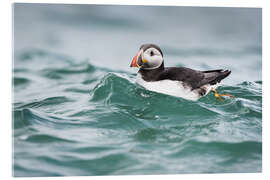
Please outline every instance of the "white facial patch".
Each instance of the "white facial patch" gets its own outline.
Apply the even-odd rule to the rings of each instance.
[[[143,68],[146,69],[153,69],[157,68],[162,64],[163,60],[163,58],[161,54],[157,49],[153,48],[148,48],[145,52],[144,50],[143,57],[147,62],[149,66],[148,68]]]

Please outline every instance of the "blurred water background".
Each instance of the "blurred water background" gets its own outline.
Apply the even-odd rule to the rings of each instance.
[[[135,6],[36,4],[16,4],[13,9],[14,22],[13,99],[13,176],[47,176],[92,175],[155,174],[208,173],[261,172],[262,160],[262,79],[261,75],[262,35],[261,9],[255,8],[188,7]],[[148,91],[135,84],[136,70],[129,68],[131,60],[142,43],[155,43],[162,48],[166,66],[183,66],[203,70],[225,68],[233,71],[218,90],[232,94],[236,98],[217,101],[211,93],[197,102],[193,102]]]

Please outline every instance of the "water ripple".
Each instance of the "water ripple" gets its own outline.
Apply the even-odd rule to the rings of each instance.
[[[210,94],[196,102],[148,91],[135,83],[135,74],[120,71],[116,72],[109,69],[93,66],[88,60],[77,63],[71,62],[64,57],[44,51],[39,51],[32,53],[28,52],[19,58],[22,64],[18,63],[14,70],[13,78],[15,93],[13,105],[13,134],[15,150],[14,155],[14,167],[16,176],[42,176],[128,174],[152,174],[185,173],[243,172],[261,172],[261,150],[262,140],[261,136],[262,100],[262,81],[251,82],[245,81],[239,84],[228,86],[224,85],[218,88],[219,93],[231,93],[235,98],[222,101],[215,99],[214,95]],[[55,58],[64,59],[58,66],[51,68],[45,63],[52,62]],[[41,59],[46,62],[37,68],[30,68],[25,65],[31,62],[36,63]]]

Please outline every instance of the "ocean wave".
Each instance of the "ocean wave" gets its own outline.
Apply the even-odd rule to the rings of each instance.
[[[188,101],[183,99],[148,91],[134,83],[134,77],[116,73],[109,73],[103,77],[91,91],[91,101],[95,102],[100,101],[107,105],[122,108],[127,108],[137,110],[137,117],[139,117],[140,113],[144,114],[148,112],[155,112],[155,109],[164,110],[166,114],[176,113],[180,115],[192,115],[199,112],[205,115],[229,115],[233,113],[249,111],[261,113],[260,104],[261,106],[261,91],[258,83],[244,82],[236,86],[226,86],[218,88],[218,91],[229,93],[235,97],[235,98],[222,101],[215,99],[211,93],[199,101],[195,102]],[[164,112],[160,112],[158,115],[164,114]]]
[[[217,99],[211,93],[195,102],[146,90],[135,82],[135,74],[124,72],[113,72],[109,69],[97,67],[86,61],[82,63],[73,63],[69,67],[66,63],[64,71],[60,67],[50,68],[46,66],[40,67],[34,72],[39,78],[31,78],[26,74],[33,73],[33,70],[21,71],[19,67],[14,77],[14,85],[17,93],[13,105],[13,118],[14,140],[16,148],[14,153],[15,161],[16,176],[46,176],[50,175],[57,176],[73,175],[142,174],[227,172],[261,172],[261,140],[262,94],[262,81],[250,82],[246,81],[233,85],[223,85],[217,89],[219,93],[230,93],[234,98],[227,98],[222,101]],[[46,79],[49,84],[53,82],[53,86],[35,86],[40,78]],[[21,90],[23,86],[28,87],[29,94],[26,94]],[[31,165],[32,162],[45,165],[41,168]],[[25,155],[32,158],[27,159]],[[38,94],[42,90],[43,94]]]
[[[14,106],[17,108],[15,109],[31,108],[37,108],[46,106],[50,106],[56,104],[60,104],[69,102],[73,102],[75,101],[71,99],[64,96],[58,96],[54,97],[50,97],[42,99],[41,99],[27,103],[25,101],[24,104],[20,106]]]
[[[31,81],[27,78],[21,77],[14,77],[13,80],[13,85],[16,86],[25,85],[29,83]]]
[[[44,69],[42,70],[42,74],[46,77],[52,79],[60,79],[67,78],[68,75],[80,74],[87,73],[91,74],[92,73],[95,71],[95,67],[88,63],[82,63],[82,64],[70,66],[70,65],[66,67],[56,68],[50,68]]]
[[[13,176],[19,177],[48,176],[117,175],[171,174],[190,173],[246,173],[262,172],[262,107],[261,20],[261,9],[215,8],[180,7],[104,6],[33,4],[16,3],[14,7],[14,37],[12,113],[13,117],[12,141],[13,145]],[[129,67],[130,60],[139,46],[138,40],[156,39],[163,50],[166,66],[183,66],[203,70],[218,68],[232,69],[232,74],[222,82],[230,84],[221,86],[216,90],[220,93],[229,93],[235,97],[220,101],[211,93],[195,102],[149,91],[135,83],[135,69]]]
[[[47,113],[46,114],[33,109],[27,108],[21,108],[23,109],[13,111],[14,123],[14,127],[15,129],[20,127],[27,126],[32,126],[37,125],[43,128],[47,128],[45,127],[59,129],[65,128],[68,128],[75,125],[80,123],[80,121],[78,119],[77,121],[73,118],[63,117],[65,118],[55,115],[51,115]]]

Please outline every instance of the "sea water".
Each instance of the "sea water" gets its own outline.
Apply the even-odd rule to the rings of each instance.
[[[55,5],[39,4],[14,4],[14,33],[13,90],[12,112],[13,116],[13,176],[49,176],[94,175],[161,174],[261,172],[262,164],[262,97],[261,58],[261,9],[234,8],[162,7],[124,6]],[[221,93],[229,93],[235,97],[218,100],[210,93],[196,102],[148,91],[135,83],[137,69],[129,69],[129,65],[142,43],[156,43],[162,48],[166,66],[183,66],[203,70],[218,69],[222,68],[232,70],[231,74],[217,90]]]

